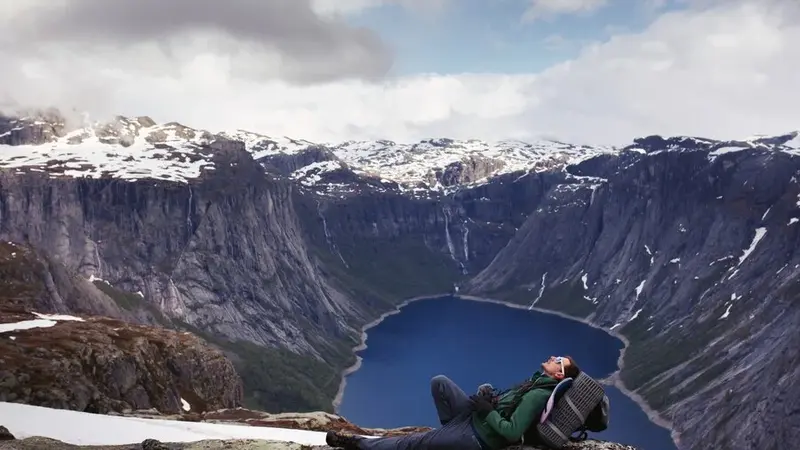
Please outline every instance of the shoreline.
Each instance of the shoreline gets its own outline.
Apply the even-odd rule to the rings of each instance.
[[[402,308],[414,302],[422,300],[454,295],[451,293],[443,293],[439,294],[435,294],[415,297],[407,299],[396,305],[393,309],[382,314],[377,318],[366,324],[361,329],[359,343],[350,349],[356,358],[356,362],[346,368],[340,373],[341,379],[337,393],[332,402],[334,413],[338,415],[338,409],[341,404],[346,384],[346,377],[359,369],[361,365],[362,359],[357,353],[366,349],[367,331],[383,322],[387,318],[401,312]]]
[[[361,330],[359,344],[351,348],[354,354],[367,348],[367,331],[383,322],[389,316],[400,313],[402,308],[416,301],[450,296],[462,300],[491,303],[511,308],[528,310],[560,317],[565,319],[572,320],[602,331],[624,343],[617,359],[617,370],[602,380],[598,379],[601,384],[611,385],[616,388],[641,408],[651,422],[669,431],[672,440],[679,449],[680,447],[680,433],[675,430],[674,425],[649,406],[639,394],[628,389],[621,380],[620,373],[624,366],[624,360],[625,353],[630,344],[629,340],[624,336],[614,331],[596,325],[585,319],[571,316],[561,312],[517,304],[501,300],[456,293],[442,293],[415,297],[402,301],[392,310],[382,314],[376,319],[363,326]],[[334,414],[338,414],[338,408],[341,403],[346,385],[346,377],[359,369],[361,365],[362,358],[356,354],[356,362],[342,371],[339,389],[333,401]]]

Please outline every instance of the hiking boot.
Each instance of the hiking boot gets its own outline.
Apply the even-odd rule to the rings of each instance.
[[[329,431],[326,435],[326,442],[330,447],[341,448],[348,450],[357,450],[359,438],[356,436],[348,435],[341,433],[333,431]]]

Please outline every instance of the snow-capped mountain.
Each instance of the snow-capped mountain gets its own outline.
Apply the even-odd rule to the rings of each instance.
[[[760,135],[753,135],[742,139],[726,140],[715,140],[698,137],[680,136],[666,138],[657,135],[634,139],[634,144],[627,146],[624,150],[638,151],[652,154],[667,151],[707,151],[713,156],[721,154],[750,149],[783,151],[795,154],[800,154],[800,131],[795,131],[784,134],[774,136]]]
[[[244,130],[213,132],[191,128],[174,122],[159,124],[148,117],[118,117],[113,121],[70,128],[58,113],[49,112],[18,118],[0,117],[0,167],[28,171],[46,171],[54,177],[109,177],[129,180],[152,179],[183,182],[200,177],[204,171],[215,169],[213,153],[227,144],[246,149],[258,161],[306,187],[336,195],[354,191],[354,186],[364,183],[377,190],[395,189],[409,193],[447,192],[462,186],[479,184],[499,175],[516,172],[559,170],[598,155],[630,151],[652,154],[664,151],[706,150],[712,158],[722,153],[748,149],[782,151],[800,155],[800,139],[797,132],[776,136],[756,136],[740,140],[723,141],[683,136],[666,138],[655,136],[636,139],[632,145],[624,147],[574,145],[555,141],[526,142],[511,140],[492,142],[478,140],[430,139],[414,143],[399,143],[387,140],[320,143],[286,137],[274,137]]]
[[[217,139],[211,133],[186,127],[176,123],[158,124],[146,117],[130,118],[120,117],[109,123],[98,123],[75,129],[68,129],[62,120],[47,120],[41,117],[25,117],[17,119],[0,118],[0,167],[49,172],[53,176],[100,178],[106,176],[134,181],[142,178],[181,181],[198,177],[204,169],[213,169],[210,144]]]

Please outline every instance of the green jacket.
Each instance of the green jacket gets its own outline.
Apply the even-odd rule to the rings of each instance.
[[[518,388],[512,389],[500,395],[494,410],[481,419],[476,412],[472,412],[472,423],[480,438],[492,449],[500,449],[518,442],[524,435],[528,443],[536,439],[535,424],[539,419],[553,390],[559,381],[536,371],[529,380],[534,383],[532,388],[524,394],[515,410],[508,417],[504,417],[498,410],[512,403]]]

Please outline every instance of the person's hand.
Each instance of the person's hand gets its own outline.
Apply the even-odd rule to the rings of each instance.
[[[494,394],[494,390],[493,386],[489,383],[483,383],[485,384],[481,384],[478,388],[477,394],[481,396],[490,397]]]
[[[472,405],[472,409],[478,413],[480,417],[484,417],[495,409],[488,397],[476,394],[470,397]]]

